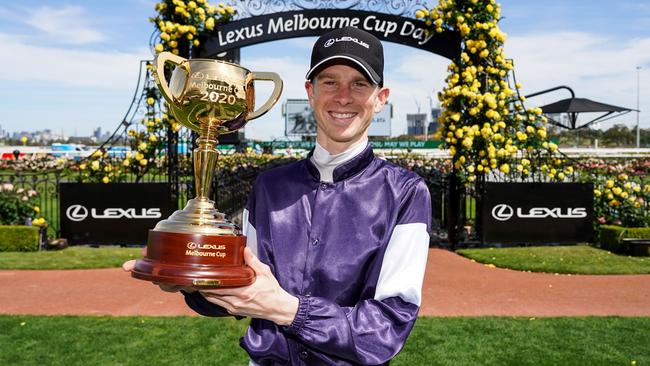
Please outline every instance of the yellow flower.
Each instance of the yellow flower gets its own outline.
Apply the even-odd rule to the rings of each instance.
[[[153,105],[155,102],[154,98],[150,97],[148,99],[147,97],[146,103],[149,105]]]
[[[602,193],[600,190],[596,189],[594,189],[594,195],[595,197],[599,197],[603,194]]]
[[[32,224],[35,226],[44,226],[46,222],[44,218],[40,217],[42,218],[36,218],[32,220]]]
[[[516,134],[518,140],[523,142],[527,140],[527,136],[526,133],[519,131],[517,131]]]
[[[499,168],[500,171],[507,174],[508,173],[510,172],[510,166],[507,164],[502,164]]]
[[[109,177],[108,176],[104,176],[102,179],[102,182],[105,183],[109,183],[110,181]]]
[[[614,181],[610,180],[607,180],[605,184],[607,188],[611,188],[614,187]]]
[[[148,162],[146,159],[141,159],[140,161],[139,159],[139,164],[143,166],[146,166]]]
[[[138,149],[141,150],[146,150],[148,145],[147,144],[146,142],[143,142],[139,144]]]
[[[126,167],[128,167],[130,165],[130,161],[129,159],[125,159],[122,164]]]
[[[95,170],[99,170],[100,166],[100,165],[99,161],[93,161],[91,164],[91,169],[97,171]]]
[[[215,19],[211,17],[205,21],[205,26],[207,30],[213,30],[215,25]]]
[[[40,207],[38,206],[34,206],[33,208],[34,212],[38,214],[39,212],[40,214]]]
[[[79,165],[79,169],[81,170],[85,170],[86,168],[86,164],[83,164],[83,163]]]
[[[158,53],[163,52],[164,49],[162,44],[159,43],[155,45],[155,51]]]

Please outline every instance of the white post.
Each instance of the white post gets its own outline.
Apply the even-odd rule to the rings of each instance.
[[[636,145],[637,149],[640,148],[640,127],[639,116],[640,112],[639,107],[639,74],[641,67],[642,66],[638,66],[636,67],[637,73],[637,99],[636,110],[637,108],[636,115]]]

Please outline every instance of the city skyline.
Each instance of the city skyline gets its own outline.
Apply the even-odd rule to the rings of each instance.
[[[130,104],[135,87],[140,59],[152,59],[148,44],[153,27],[146,19],[154,15],[154,1],[121,0],[109,3],[88,3],[80,1],[29,1],[0,5],[0,54],[13,55],[0,73],[2,109],[0,124],[6,131],[47,129],[89,135],[99,126],[107,132],[117,128]],[[524,95],[560,85],[568,85],[581,97],[619,106],[635,109],[637,96],[637,66],[641,66],[639,94],[641,128],[649,128],[650,122],[643,111],[650,108],[650,89],[647,82],[650,56],[650,4],[640,1],[621,1],[614,6],[606,1],[579,1],[568,3],[562,1],[524,2],[501,1],[503,20],[498,24],[509,35],[505,45],[506,57],[514,59],[516,76]],[[406,115],[427,109],[437,101],[435,95],[444,85],[448,60],[420,50],[384,42],[386,53],[386,84],[391,87],[391,101],[395,107],[391,135],[406,134]],[[305,99],[303,84],[313,38],[309,37],[267,43],[241,49],[241,64],[252,70],[277,72],[285,81],[285,90],[280,101],[268,115],[246,125],[248,138],[271,139],[280,137],[285,133],[280,104],[289,99]],[[560,91],[534,98],[526,103],[529,108],[569,97]],[[616,123],[636,124],[635,112],[602,125],[604,129]],[[260,98],[270,91],[261,83],[258,87]]]

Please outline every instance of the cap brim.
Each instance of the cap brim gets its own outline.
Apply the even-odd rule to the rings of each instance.
[[[381,84],[380,78],[364,60],[351,55],[343,55],[339,54],[322,60],[311,68],[306,75],[306,79],[310,80],[313,78],[314,74],[320,67],[333,60],[338,59],[342,59],[350,61],[359,66],[366,76],[375,84]]]

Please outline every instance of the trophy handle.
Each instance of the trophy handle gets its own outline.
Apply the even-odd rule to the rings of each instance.
[[[156,56],[155,63],[155,71],[154,75],[158,82],[159,88],[161,93],[168,103],[176,105],[176,98],[174,98],[170,90],[164,74],[164,68],[166,61],[181,67],[185,71],[186,75],[183,92],[186,90],[189,79],[189,71],[184,64],[187,60],[186,59],[169,52],[162,52]]]
[[[246,118],[247,121],[260,117],[264,114],[277,102],[279,98],[283,88],[283,84],[282,80],[277,73],[269,72],[253,72],[253,80],[268,80],[274,82],[274,88],[272,93],[269,99],[257,110],[250,113]]]

